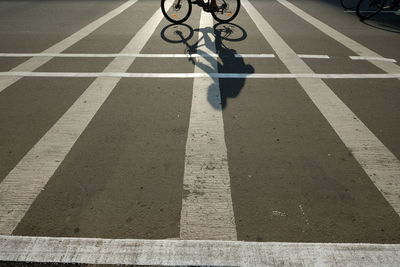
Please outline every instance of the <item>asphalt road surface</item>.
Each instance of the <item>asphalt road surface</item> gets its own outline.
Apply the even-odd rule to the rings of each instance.
[[[210,15],[196,6],[184,25],[172,25],[161,15],[160,1],[152,0],[50,0],[1,0],[0,5],[0,258],[6,266],[12,266],[14,261],[33,262],[100,264],[256,266],[261,265],[400,265],[400,48],[400,17],[388,12],[362,24],[353,12],[344,12],[336,0],[243,0],[238,17],[228,25],[215,22]]]

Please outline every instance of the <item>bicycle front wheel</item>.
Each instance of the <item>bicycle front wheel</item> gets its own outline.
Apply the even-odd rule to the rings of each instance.
[[[359,0],[356,9],[357,16],[362,20],[368,19],[379,13],[382,10],[386,3],[386,0]]]
[[[163,14],[167,20],[173,23],[182,23],[188,19],[191,13],[192,9],[192,5],[190,0],[161,0],[161,9]],[[172,1],[172,6],[171,4]]]
[[[340,0],[340,2],[342,6],[345,10],[354,10],[354,9],[356,5],[356,4],[355,0]]]
[[[212,12],[212,16],[213,16],[215,20],[222,23],[231,21],[238,15],[240,8],[240,0],[216,0],[216,2],[218,9],[217,11]]]

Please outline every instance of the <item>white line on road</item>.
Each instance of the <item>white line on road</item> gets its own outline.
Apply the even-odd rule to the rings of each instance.
[[[209,54],[205,55],[199,54],[144,54],[122,53],[100,54],[78,53],[80,54],[72,53],[0,53],[0,57],[51,57],[74,58],[109,58],[120,57],[153,58],[177,58],[200,57],[218,57],[218,54]]]
[[[220,57],[217,53],[205,54],[121,54],[116,53],[108,54],[88,54],[82,53],[78,54],[72,53],[0,53],[0,57],[51,57],[74,58],[103,58],[126,57],[149,58],[186,58],[209,57],[216,57],[214,58]],[[276,56],[273,54],[235,54],[234,57],[253,58],[273,58]],[[320,55],[314,55],[317,57]]]
[[[328,59],[331,58],[327,55],[313,55],[303,54],[299,54],[297,55],[301,58],[316,59]]]
[[[15,261],[61,263],[133,265],[194,266],[326,266],[400,266],[400,244],[368,244],[336,243],[297,243],[263,242],[219,241],[181,240],[144,240],[122,239],[72,238],[0,236],[0,261]]]
[[[261,79],[273,79],[277,78],[284,79],[302,78],[323,79],[396,79],[400,78],[400,73],[392,73],[364,74],[327,74],[305,73],[254,73],[250,74],[244,73],[208,73],[204,72],[200,73],[136,73],[114,72],[97,72],[89,73],[79,72],[75,73],[71,72],[0,72],[0,76],[43,77],[52,77],[56,78],[65,77],[77,78],[88,77],[104,77],[127,78],[203,78],[207,77],[218,78],[238,78]]]
[[[273,58],[276,56],[273,54],[235,54],[235,57],[238,58]]]
[[[394,59],[378,57],[371,57],[355,56],[351,56],[349,57],[353,60],[360,60],[377,61],[384,61],[396,63],[397,61]]]
[[[281,4],[290,10],[295,14],[315,27],[322,32],[351,50],[358,55],[364,57],[381,58],[385,58],[380,55],[348,37],[329,26],[328,25],[313,17],[296,6],[286,0],[276,0]],[[392,62],[380,61],[374,60],[370,60],[371,63],[388,73],[400,73],[400,67]]]
[[[329,123],[372,181],[395,211],[400,215],[400,162],[393,154],[335,94],[330,89],[321,79],[300,78],[296,79],[309,97]],[[248,0],[243,0],[242,5],[244,6],[262,34],[291,73],[308,73],[313,74],[313,72],[295,53],[254,7]],[[384,62],[386,64],[390,64],[397,67],[395,64]],[[277,0],[282,2],[285,0]]]
[[[77,54],[73,53],[0,53],[0,57],[45,57],[58,58],[56,57],[65,58],[109,58],[124,57],[147,58],[197,58],[202,57],[207,58],[212,57],[216,58],[220,57],[217,53],[209,54],[131,54],[114,53],[108,54],[99,54],[81,53]],[[384,61],[396,63],[397,62],[395,59],[379,57],[372,57],[352,56],[348,56],[353,60],[365,60]],[[237,58],[275,58],[275,54],[233,54]],[[327,55],[301,54],[297,54],[300,58],[315,59],[330,59],[331,57]]]
[[[0,184],[0,234],[11,234],[49,180],[86,127],[117,84],[121,78],[107,77],[99,77],[93,82],[68,110],[22,159]],[[121,53],[139,53],[151,36],[164,16],[159,8],[156,12],[136,34],[125,47]],[[135,58],[116,58],[105,68],[104,72],[125,72],[133,62]]]
[[[209,76],[206,72],[213,71],[218,71],[218,64],[216,58],[208,59],[200,58],[195,64],[194,75],[203,75],[200,77],[196,77],[193,82],[193,92],[189,126],[185,154],[185,163],[183,185],[183,194],[180,224],[180,239],[186,239],[236,240],[237,236],[232,203],[226,144],[225,145],[224,128],[222,113],[219,80]],[[216,53],[213,25],[213,17],[202,11],[200,21],[200,31],[199,38],[203,37],[197,47],[204,47],[201,52],[205,54],[212,54]]]
[[[396,14],[397,12],[398,11],[393,11],[383,10],[379,12],[382,13],[389,13]],[[376,11],[370,11],[364,10],[360,10],[361,13],[376,13]],[[357,11],[353,10],[344,10],[344,12],[349,13],[354,13]]]
[[[43,54],[50,53],[60,53],[73,45],[85,37],[113,18],[120,14],[128,8],[137,2],[137,0],[130,0],[103,16],[89,24],[65,39],[59,42],[47,49],[42,52]],[[33,71],[46,63],[51,60],[51,57],[33,57],[12,69],[12,71]],[[0,80],[0,92],[19,80],[21,77],[14,76],[16,77],[2,77]]]

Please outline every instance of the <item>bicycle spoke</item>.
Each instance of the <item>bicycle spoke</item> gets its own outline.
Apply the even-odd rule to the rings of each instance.
[[[164,16],[170,21],[174,23],[181,23],[185,21],[190,15],[191,11],[191,4],[190,0],[174,0],[172,6],[167,11],[165,7],[164,8],[166,0],[162,0],[161,5]]]
[[[228,22],[234,19],[238,13],[240,8],[240,1],[238,0],[218,0],[216,1],[218,8],[218,10],[212,13],[214,18],[218,21],[221,22]]]

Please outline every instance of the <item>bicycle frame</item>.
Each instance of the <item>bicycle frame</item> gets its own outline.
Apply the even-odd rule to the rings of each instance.
[[[162,11],[164,15],[170,22],[175,23],[182,23],[188,19],[192,11],[192,6],[195,5],[202,7],[203,10],[208,13],[211,13],[213,17],[216,21],[225,23],[231,21],[238,15],[240,8],[240,0],[218,0],[217,6],[215,8],[213,0],[177,0],[173,1],[172,8],[172,14],[168,16],[168,10],[164,7],[165,3],[170,0],[161,0],[161,5]],[[230,7],[234,7],[231,10]],[[232,4],[229,2],[232,1]]]
[[[210,5],[210,0],[206,0],[208,1],[206,3],[205,0],[191,0],[191,3],[194,4],[195,4],[201,7],[210,7],[211,3]],[[219,9],[224,9],[226,6],[227,5],[225,0],[221,0],[223,1],[223,4],[217,9],[221,10]],[[180,3],[181,0],[179,0]]]

